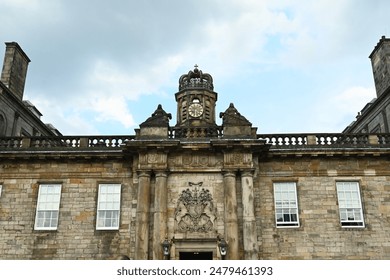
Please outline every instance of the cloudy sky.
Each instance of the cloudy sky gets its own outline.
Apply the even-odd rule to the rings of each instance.
[[[369,55],[383,34],[390,37],[390,1],[386,0],[315,0],[164,0],[109,0],[0,0],[0,42],[17,41],[31,59],[24,98],[31,101],[42,113],[44,122],[51,123],[65,135],[108,134],[119,135],[134,134],[134,129],[151,115],[160,103],[173,116],[170,125],[176,125],[176,104],[174,96],[178,89],[178,78],[198,64],[201,70],[214,76],[214,91],[218,92],[217,113],[225,111],[231,103],[263,133],[340,132],[353,121],[364,105],[375,97],[375,92]]]

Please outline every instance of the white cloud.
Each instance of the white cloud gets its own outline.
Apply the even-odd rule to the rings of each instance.
[[[91,107],[87,108],[95,112],[95,119],[99,122],[115,121],[122,124],[125,128],[129,128],[135,125],[135,123],[132,115],[129,111],[126,103],[124,98],[116,97],[109,97],[105,98],[97,98],[91,102]]]
[[[0,20],[7,37],[15,34],[27,42],[26,52],[33,61],[25,91],[41,93],[30,100],[39,99],[51,104],[37,106],[45,116],[54,116],[50,121],[61,131],[71,128],[71,124],[58,118],[72,119],[68,116],[73,113],[79,124],[89,131],[97,124],[102,128],[105,122],[116,121],[126,128],[135,125],[134,120],[144,120],[151,112],[138,116],[133,106],[142,107],[147,102],[160,98],[168,87],[172,96],[177,88],[177,79],[197,63],[202,71],[208,72],[214,77],[217,91],[226,84],[239,91],[240,99],[253,100],[253,94],[257,94],[259,102],[274,102],[281,112],[292,108],[282,108],[282,104],[265,93],[276,87],[282,90],[278,98],[287,90],[290,97],[299,102],[298,98],[303,98],[305,104],[317,98],[336,114],[355,107],[338,108],[336,94],[322,93],[322,89],[329,84],[340,85],[339,77],[348,75],[347,87],[367,86],[367,82],[361,83],[357,77],[362,77],[362,72],[345,62],[347,57],[356,56],[356,49],[360,51],[358,59],[364,60],[379,37],[367,41],[368,33],[360,30],[374,29],[387,20],[387,13],[376,17],[378,10],[385,11],[388,4],[382,0],[378,6],[369,1],[359,5],[350,0],[341,0],[335,3],[324,0],[313,1],[305,0],[300,1],[286,0],[170,1],[166,2],[130,1],[125,3],[121,1],[95,1],[93,6],[87,1],[38,1],[8,0],[0,2],[0,8],[8,5],[8,12]],[[230,103],[236,100],[223,100],[226,96],[238,94],[225,87],[219,96],[219,104]],[[321,107],[313,104],[317,111],[312,114],[322,118]],[[330,79],[323,64],[331,64],[326,70],[335,73]],[[325,116],[327,128],[335,120]],[[289,75],[298,79],[283,79],[282,75]],[[258,82],[259,74],[268,77]],[[283,82],[290,84],[284,87],[277,86]],[[332,67],[343,63],[343,68]],[[253,124],[263,120],[252,119]],[[18,12],[23,5],[28,8]],[[175,106],[173,97],[170,101]]]
[[[59,116],[57,115],[59,114],[50,116],[50,122],[64,135],[95,135],[102,134],[96,128],[93,122],[75,112],[65,115]]]
[[[2,4],[9,7],[15,8],[19,8],[34,9],[34,10],[38,8],[39,6],[39,0],[2,0],[1,3]]]
[[[171,76],[177,69],[181,63],[182,59],[181,55],[173,55],[158,59],[152,64],[148,64],[148,66],[141,69],[133,69],[125,65],[105,60],[97,60],[94,65],[92,70],[87,78],[87,82],[86,86],[90,89],[93,89],[91,94],[94,96],[114,96],[123,97],[128,100],[137,100],[141,95],[153,93],[157,91],[163,86],[171,82]]]
[[[39,0],[2,0],[0,3],[0,9],[8,12],[3,12],[0,18],[0,22],[2,23],[14,31],[18,31],[17,28],[20,24],[31,27],[40,22],[40,24],[45,24],[57,22],[64,19],[62,16],[62,10],[63,6],[61,1],[57,0],[46,1],[43,3]],[[14,23],[18,20],[18,24]],[[46,26],[40,26],[43,28]]]
[[[375,88],[368,88],[357,86],[345,89],[341,94],[334,97],[331,101],[335,105],[337,109],[345,114],[355,114],[359,111],[369,102],[376,97]]]
[[[44,123],[50,123],[59,130],[62,134],[67,135],[83,135],[90,134],[92,135],[99,134],[98,130],[94,127],[93,123],[84,116],[82,116],[82,112],[81,108],[77,108],[77,102],[73,102],[73,106],[69,106],[65,103],[49,101],[46,97],[42,95],[37,92],[31,94],[30,101],[38,108],[43,115],[41,119]]]
[[[158,61],[143,72],[126,68],[111,61],[98,60],[95,64],[93,69],[87,79],[87,93],[76,107],[80,111],[84,109],[94,113],[96,121],[101,122],[115,121],[123,125],[126,129],[137,125],[134,120],[133,116],[127,106],[127,101],[136,101],[140,99],[142,95],[159,94],[159,89],[171,81],[171,76],[180,64],[181,56],[171,56]]]
[[[375,88],[367,88],[359,86],[354,86],[345,89],[339,94],[332,94],[327,98],[322,97],[313,107],[311,111],[311,118],[308,119],[311,127],[318,133],[318,128],[321,128],[322,132],[340,132],[350,124],[367,103],[376,97]]]

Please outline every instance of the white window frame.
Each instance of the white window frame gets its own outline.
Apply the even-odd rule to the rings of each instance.
[[[340,181],[336,182],[336,186],[338,201],[339,209],[340,223],[342,227],[365,227],[364,220],[361,198],[359,182],[355,181]]]
[[[299,219],[299,212],[297,194],[297,189],[296,182],[273,182],[274,194],[275,218],[276,227],[285,228],[296,228],[300,226]]]
[[[120,223],[120,217],[121,195],[121,184],[99,184],[98,191],[97,213],[96,224],[96,230],[118,230]]]
[[[37,203],[35,221],[34,230],[57,230],[59,217],[59,211],[61,195],[62,184],[40,184],[39,187]]]

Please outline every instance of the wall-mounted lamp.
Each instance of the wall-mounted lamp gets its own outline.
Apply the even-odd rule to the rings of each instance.
[[[162,245],[163,251],[163,255],[165,259],[169,259],[170,253],[171,241],[169,241],[167,237],[166,237],[164,241],[163,241],[161,245]]]
[[[222,259],[224,259],[227,253],[227,249],[228,245],[226,241],[224,240],[226,239],[221,238],[219,241],[218,245]]]

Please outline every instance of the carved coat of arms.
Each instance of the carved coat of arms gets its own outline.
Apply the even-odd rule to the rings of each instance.
[[[215,213],[215,209],[213,205],[213,199],[211,194],[209,190],[203,188],[199,189],[203,183],[191,183],[190,181],[189,186],[194,188],[191,191],[189,187],[185,190],[183,190],[178,199],[177,206],[175,213],[175,219],[178,231],[183,232],[208,232],[213,230],[216,217]]]

